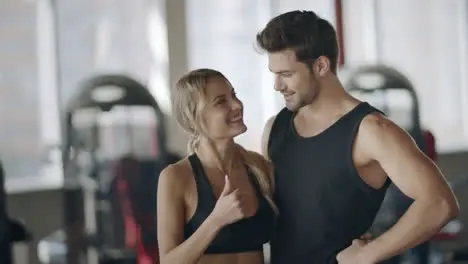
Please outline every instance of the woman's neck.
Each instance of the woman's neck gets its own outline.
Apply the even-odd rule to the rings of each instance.
[[[203,160],[205,164],[211,167],[216,167],[224,173],[228,174],[232,168],[236,160],[236,146],[233,140],[217,141],[210,141],[207,139],[201,139],[199,146],[197,150],[197,154],[201,160]]]

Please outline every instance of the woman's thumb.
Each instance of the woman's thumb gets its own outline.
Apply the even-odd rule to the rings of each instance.
[[[227,195],[230,191],[231,187],[230,186],[230,181],[228,176],[226,174],[225,177],[225,182],[223,190],[221,194],[221,196],[223,196]]]

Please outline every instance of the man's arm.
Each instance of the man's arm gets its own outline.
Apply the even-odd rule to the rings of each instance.
[[[274,122],[276,118],[276,114],[275,116],[271,117],[266,123],[264,128],[261,140],[261,147],[262,155],[268,160],[269,160],[268,149],[268,144],[271,130]]]
[[[358,134],[357,145],[358,150],[373,160],[377,161],[396,186],[406,195],[415,200],[408,210],[392,228],[371,242],[361,248],[360,254],[365,263],[376,263],[390,258],[427,240],[436,233],[452,219],[459,214],[458,202],[439,169],[418,147],[407,133],[388,119],[380,115],[369,115],[363,121]]]

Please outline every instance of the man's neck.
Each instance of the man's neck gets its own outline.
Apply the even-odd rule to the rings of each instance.
[[[304,117],[308,116],[313,118],[317,116],[322,116],[335,115],[342,111],[345,102],[351,98],[349,94],[345,91],[338,79],[333,79],[321,84],[321,88],[313,102],[304,106],[299,109],[297,114]]]

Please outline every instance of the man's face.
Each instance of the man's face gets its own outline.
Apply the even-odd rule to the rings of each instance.
[[[284,96],[286,107],[291,111],[296,111],[305,105],[312,103],[317,93],[318,83],[313,73],[307,65],[297,60],[294,51],[287,48],[286,50],[268,54],[269,64],[269,70],[275,74],[275,90],[280,92]]]

